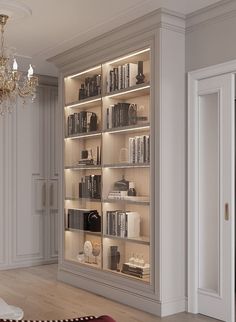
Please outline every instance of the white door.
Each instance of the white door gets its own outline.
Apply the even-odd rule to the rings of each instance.
[[[189,171],[188,192],[188,240],[189,244],[188,255],[188,308],[190,312],[199,313],[225,321],[234,322],[234,207],[235,203],[234,188],[234,149],[234,74],[226,74],[225,75],[208,78],[202,80],[194,81],[190,89],[189,116],[188,167]]]

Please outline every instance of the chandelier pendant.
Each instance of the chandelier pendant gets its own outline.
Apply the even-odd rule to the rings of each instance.
[[[36,96],[36,89],[38,85],[38,77],[33,75],[33,69],[31,65],[29,65],[28,74],[24,76],[21,72],[18,71],[18,65],[15,57],[12,62],[5,52],[4,47],[4,28],[6,24],[9,17],[3,14],[0,14],[1,41],[0,62],[0,115],[3,115],[7,112],[11,112],[16,103],[18,97],[22,98],[24,103],[26,102],[26,98],[31,97],[32,100],[34,100]]]

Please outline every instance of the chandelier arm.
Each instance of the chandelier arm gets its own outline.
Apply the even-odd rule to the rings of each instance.
[[[8,15],[0,14],[0,30],[1,34],[0,51],[0,115],[4,115],[5,112],[11,112],[13,103],[15,105],[18,96],[22,98],[24,104],[27,97],[31,97],[33,101],[36,95],[36,89],[38,85],[38,77],[33,75],[33,69],[31,64],[29,68],[27,77],[23,80],[21,80],[21,74],[18,70],[16,59],[13,60],[13,64],[12,69],[9,64],[10,60],[6,53],[4,49],[4,30],[8,19]]]

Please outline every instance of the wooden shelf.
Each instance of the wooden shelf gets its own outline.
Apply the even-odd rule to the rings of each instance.
[[[109,272],[113,274],[120,275],[122,275],[122,277],[125,277],[136,280],[141,281],[141,282],[149,284],[150,280],[150,275],[145,276],[142,278],[141,278],[127,274],[120,272],[122,271],[117,271],[104,268],[103,270]]]
[[[104,234],[103,236],[104,238],[120,240],[126,242],[130,242],[138,244],[149,245],[150,245],[150,241],[148,237],[144,237],[144,236],[137,238],[129,238],[121,237],[110,235]]]
[[[131,87],[119,90],[114,91],[109,93],[107,93],[103,96],[106,98],[123,99],[127,99],[142,96],[151,94],[150,93],[150,84],[148,83],[145,83],[137,85]]]
[[[82,201],[80,202],[84,201],[89,202],[94,202],[99,203],[97,202],[101,203],[101,199],[97,199],[85,198],[83,198],[69,197],[65,197],[65,200],[68,201]]]
[[[101,105],[102,99],[101,95],[97,95],[99,96],[90,97],[85,99],[72,102],[65,105],[65,108],[72,108],[81,109],[85,109],[97,106],[97,105]]]
[[[126,126],[114,128],[108,129],[103,130],[103,133],[118,134],[125,134],[131,132],[146,132],[150,130],[150,123],[142,123],[144,124],[132,125]]]
[[[117,167],[117,169],[128,168],[149,168],[150,166],[150,164],[148,163],[116,163],[112,164],[105,164],[101,167],[106,168],[112,168],[116,169]]]
[[[73,166],[65,166],[65,168],[63,169],[68,170],[76,170],[74,171],[83,170],[101,170],[102,166],[101,168],[101,165],[77,165]]]
[[[150,205],[150,201],[148,199],[147,201],[126,199],[111,199],[105,198],[107,199],[103,199],[102,202],[107,203],[121,203],[134,204],[148,206]]]
[[[85,235],[92,235],[100,237],[102,236],[101,232],[94,232],[85,230],[70,228],[65,228],[65,231],[69,231],[78,233],[82,234],[81,233]]]
[[[101,136],[101,132],[95,131],[90,131],[92,132],[81,133],[72,135],[65,137],[65,140],[70,139],[78,139],[85,138],[87,139],[96,137]]]

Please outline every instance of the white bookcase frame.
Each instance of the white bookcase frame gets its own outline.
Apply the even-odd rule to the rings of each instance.
[[[80,265],[64,260],[64,183],[60,183],[60,208],[61,218],[60,241],[60,258],[58,275],[59,279],[73,285],[132,306],[156,315],[163,316],[185,311],[185,281],[186,277],[185,246],[185,186],[186,182],[185,175],[186,158],[185,153],[186,120],[185,111],[185,30],[184,17],[178,14],[161,9],[151,13],[117,29],[50,59],[60,70],[59,86],[60,90],[61,120],[61,142],[64,142],[64,78],[70,75],[139,50],[150,47],[151,63],[150,69],[151,73],[150,107],[152,107],[152,117],[150,121],[151,135],[151,161],[150,176],[156,179],[152,181],[150,200],[151,226],[151,237],[150,242],[152,246],[150,254],[151,276],[150,284],[140,282],[133,279]],[[60,159],[61,178],[63,178],[64,166],[64,151],[61,143]]]

